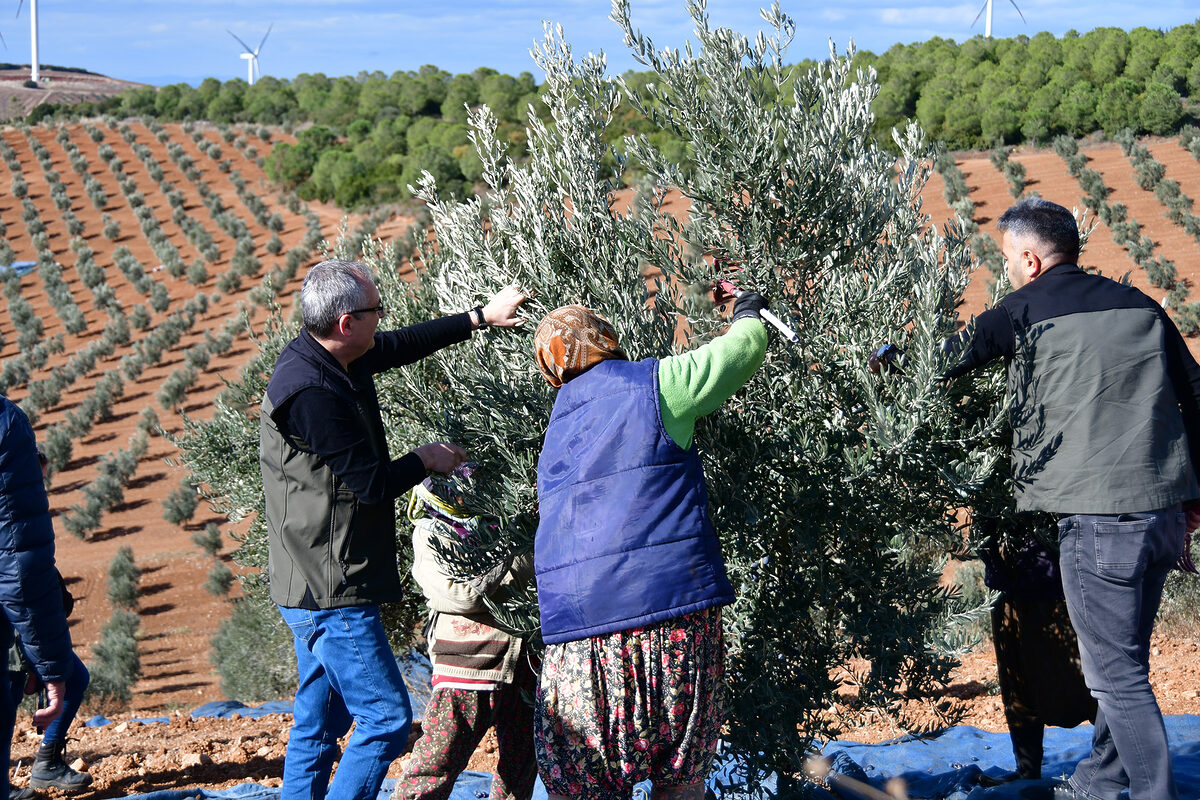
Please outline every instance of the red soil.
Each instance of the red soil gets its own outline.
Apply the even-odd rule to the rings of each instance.
[[[214,598],[200,587],[212,562],[189,540],[192,533],[210,522],[224,523],[203,506],[185,529],[164,522],[161,501],[184,478],[184,471],[165,463],[178,452],[163,438],[153,437],[121,506],[104,516],[101,530],[82,542],[58,525],[58,562],[78,602],[72,618],[72,635],[81,658],[90,660],[90,647],[111,610],[105,598],[105,572],[118,547],[129,544],[142,571],[143,678],[137,685],[133,708],[141,711],[189,708],[220,695],[209,659],[209,642],[226,610],[226,601]],[[165,430],[179,431],[181,415],[158,407],[156,396],[162,381],[182,364],[183,351],[202,341],[205,332],[218,332],[258,280],[245,278],[241,291],[219,298],[158,364],[147,368],[137,381],[128,381],[107,422],[98,423],[75,447],[71,463],[55,477],[50,489],[51,509],[60,514],[83,499],[82,488],[95,477],[100,457],[128,446],[142,408],[154,407]],[[120,244],[129,248],[148,272],[159,263],[111,172],[96,154],[99,148],[80,126],[72,126],[71,137],[109,198],[103,212],[93,207],[52,130],[36,128],[31,132],[47,149],[85,229],[84,236],[126,311],[146,301],[114,266],[111,251]],[[10,128],[0,134],[16,150],[32,201],[36,204],[77,305],[90,325],[79,337],[66,334],[36,271],[22,278],[23,294],[43,321],[46,338],[62,332],[66,351],[48,360],[46,371],[64,363],[78,350],[97,337],[106,320],[72,269],[75,257],[65,227],[51,201],[47,183],[24,135]],[[152,328],[198,292],[214,293],[217,275],[227,267],[235,241],[213,223],[195,188],[169,157],[165,146],[140,124],[132,123],[138,142],[149,147],[169,180],[186,194],[185,210],[208,228],[225,260],[209,267],[211,277],[198,288],[161,270],[150,274],[168,288],[172,302],[166,313],[152,312]],[[246,221],[256,241],[264,273],[284,259],[264,251],[270,235],[243,206],[229,177],[176,125],[170,125],[170,141],[182,143],[206,181],[226,205]],[[171,206],[140,160],[117,132],[104,129],[105,139],[146,194],[146,202],[187,264],[200,255],[171,216]],[[299,244],[305,232],[305,218],[289,212],[266,183],[261,169],[210,127],[202,126],[255,192],[286,221],[280,236],[285,250]],[[203,417],[226,379],[233,379],[252,353],[243,340],[227,353],[213,359],[189,393],[183,412]],[[65,391],[58,407],[43,412],[34,429],[40,437],[89,393],[97,378],[115,369],[127,348],[102,361]],[[34,249],[20,217],[21,203],[6,193],[0,197],[0,217],[8,226],[7,236],[19,259],[33,260]],[[313,206],[327,237],[334,237],[343,212],[333,207]],[[17,355],[14,326],[6,314],[0,324],[5,343],[0,359]],[[122,236],[113,243],[102,237],[101,213],[108,213],[121,224]],[[245,137],[264,154],[271,147],[248,131]],[[10,394],[19,403],[27,391],[23,386]],[[283,292],[284,301],[298,286],[297,282]],[[134,342],[145,334],[134,330]]]

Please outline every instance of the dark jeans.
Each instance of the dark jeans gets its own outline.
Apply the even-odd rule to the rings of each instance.
[[[292,800],[375,800],[390,763],[399,756],[407,742],[412,716],[407,691],[395,658],[387,641],[377,606],[358,606],[325,610],[309,610],[279,607],[282,617],[293,632],[299,679],[284,767],[282,797]],[[341,758],[332,784],[328,782],[337,753],[338,739],[349,730],[352,722],[356,726]]]
[[[11,744],[15,723],[17,704],[13,700],[11,691],[0,691],[0,749],[4,761],[0,765],[0,798],[7,800],[10,788],[9,779],[9,767]],[[0,612],[0,653],[7,655],[13,641],[13,629],[6,615]]]
[[[1178,800],[1162,717],[1149,682],[1150,638],[1167,574],[1181,553],[1185,529],[1185,517],[1178,506],[1157,511],[1116,515],[1074,515],[1059,521],[1060,561],[1064,591],[1071,620],[1078,635],[1084,678],[1098,705],[1091,753],[1078,766],[1069,781],[1077,793],[1091,800],[1115,800],[1127,786],[1130,800]]]
[[[74,665],[70,676],[66,682],[63,711],[45,730],[43,738],[44,742],[64,742],[70,726],[80,707],[84,693],[90,681],[90,674],[81,660],[74,653],[72,657]],[[10,672],[11,684],[10,683],[11,699],[14,708],[19,705],[24,696],[26,673]]]

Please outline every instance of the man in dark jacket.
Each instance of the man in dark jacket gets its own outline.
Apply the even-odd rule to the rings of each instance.
[[[1098,703],[1092,751],[1050,795],[1058,799],[1114,800],[1128,787],[1130,800],[1176,800],[1177,796],[1162,718],[1148,679],[1150,636],[1167,574],[1181,553],[1185,532],[1200,524],[1191,504],[1200,494],[1195,477],[1200,460],[1200,370],[1164,309],[1142,292],[1078,268],[1079,230],[1069,210],[1039,198],[1030,198],[1009,209],[998,222],[1013,292],[979,317],[960,364],[949,373],[952,377],[999,358],[1006,359],[1013,406],[1013,469],[1017,509],[1053,512],[1059,515],[1060,570],[1070,619],[1078,635],[1085,682]]]
[[[328,260],[313,266],[306,276],[299,295],[304,327],[279,356],[262,403],[260,457],[266,502],[271,596],[294,635],[299,681],[284,771],[283,796],[291,798],[349,800],[375,798],[390,763],[402,752],[412,719],[407,694],[380,619],[379,604],[400,599],[403,590],[396,563],[395,499],[425,478],[427,471],[451,472],[466,456],[458,446],[440,442],[423,445],[394,461],[389,455],[373,375],[414,362],[441,348],[468,339],[473,329],[489,325],[510,327],[521,323],[515,309],[526,298],[512,286],[473,310],[383,333],[376,329],[385,312],[371,272],[359,262]],[[354,722],[356,728],[343,754],[333,784],[328,784],[338,740]]]
[[[54,535],[33,430],[25,414],[7,398],[0,395],[0,609],[0,653],[7,653],[12,644],[14,629],[20,636],[31,666],[47,690],[48,706],[35,712],[33,720],[37,727],[47,727],[62,711],[66,680],[71,676],[73,652],[54,561]],[[0,691],[0,739],[3,743],[3,796],[8,797],[8,762],[16,712],[9,690]]]

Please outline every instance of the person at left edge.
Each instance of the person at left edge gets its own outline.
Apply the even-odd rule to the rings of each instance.
[[[393,460],[388,452],[373,375],[417,361],[442,348],[469,338],[476,327],[520,325],[516,310],[526,297],[513,286],[500,291],[484,307],[390,331],[376,330],[385,312],[371,271],[359,262],[328,260],[311,267],[299,292],[304,327],[278,357],[262,402],[260,456],[268,526],[270,595],[293,633],[299,676],[292,727],[285,759],[282,795],[290,800],[369,800],[377,795],[387,769],[406,743],[412,719],[408,696],[381,624],[379,604],[399,599],[403,588],[396,564],[395,500],[424,479],[428,471],[448,473],[464,460],[465,452],[455,444],[431,442]],[[355,729],[341,757],[334,781],[329,781],[338,741],[354,723]]]
[[[30,664],[46,690],[48,706],[33,713],[33,723],[39,727],[47,727],[61,714],[73,664],[73,651],[54,561],[55,544],[48,501],[40,467],[33,430],[24,412],[8,398],[0,395],[0,612],[0,653],[7,653],[15,632],[19,633]],[[0,747],[3,751],[3,762],[0,766],[0,797],[9,797],[8,764],[17,706],[7,688],[0,692]]]

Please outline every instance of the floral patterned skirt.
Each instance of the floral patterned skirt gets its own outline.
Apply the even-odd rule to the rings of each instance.
[[[548,792],[586,800],[611,800],[630,797],[636,783],[649,779],[656,787],[689,786],[705,780],[711,770],[720,730],[724,722],[724,648],[719,608],[711,608],[650,626],[547,646],[536,699],[534,733],[539,772]]]

